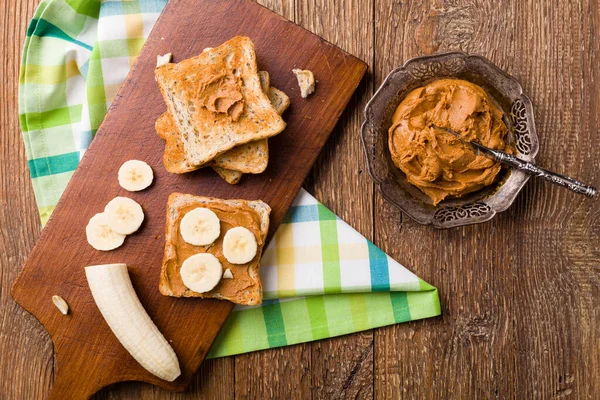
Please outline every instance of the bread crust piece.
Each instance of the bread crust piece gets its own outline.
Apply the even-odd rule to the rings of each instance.
[[[291,103],[290,98],[286,94],[286,93],[276,88],[271,86],[268,90],[267,95],[271,103],[275,108],[278,114],[281,115],[287,110]]]
[[[168,197],[165,242],[165,248],[159,283],[159,289],[162,294],[175,297],[193,297],[223,299],[242,305],[256,305],[262,303],[262,284],[259,273],[260,259],[269,227],[269,216],[271,209],[267,204],[259,200],[254,201],[242,200],[227,200],[177,193],[173,193]],[[252,285],[240,292],[234,297],[225,296],[217,291],[218,287],[207,293],[197,293],[188,289],[181,293],[175,293],[171,285],[172,280],[168,266],[174,263],[180,267],[177,261],[177,240],[179,233],[179,229],[176,223],[182,216],[183,210],[188,207],[209,207],[213,205],[224,205],[234,208],[240,208],[246,206],[253,210],[260,219],[260,244],[255,259],[248,264],[248,275],[253,281]],[[198,247],[199,253],[202,247]]]
[[[213,165],[212,168],[218,175],[228,183],[232,185],[238,184],[243,175],[241,172],[227,169],[216,166]]]
[[[166,64],[156,69],[155,74],[162,94],[182,136],[183,148],[188,166],[200,168],[217,156],[238,145],[274,136],[285,128],[285,124],[261,89],[253,43],[246,37],[235,37],[220,46],[177,64]],[[206,107],[204,95],[210,87],[210,93],[220,93],[221,87],[214,88],[214,82],[227,82],[227,88],[238,88],[242,99],[237,105],[243,104],[243,110],[237,121],[229,112],[215,112]]]

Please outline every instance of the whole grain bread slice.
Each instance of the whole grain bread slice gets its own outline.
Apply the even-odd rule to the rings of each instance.
[[[163,161],[166,169],[170,172],[179,174],[192,171],[197,167],[188,164],[183,147],[181,136],[174,121],[169,113],[165,111],[157,120],[155,124],[155,128],[159,136],[166,140],[165,151],[163,157]],[[227,156],[226,160],[231,162],[228,165],[247,171],[251,171],[260,168],[262,164],[268,163],[268,146],[265,139],[239,146],[227,152]],[[231,184],[237,184],[241,178],[243,173],[235,169],[226,168],[219,165],[210,163],[210,166],[225,180]]]
[[[285,127],[285,123],[271,104],[267,96],[262,90],[256,62],[254,46],[248,37],[236,37],[215,48],[207,51],[199,55],[176,64],[169,63],[155,69],[155,75],[160,89],[169,110],[182,137],[183,149],[188,165],[200,168],[219,155],[238,145],[274,136],[281,132]],[[225,111],[221,110],[221,106],[225,107]]]
[[[258,72],[260,81],[261,87],[264,93],[268,93],[268,91],[270,87],[270,76],[268,72],[266,71],[260,71]]]
[[[165,242],[165,248],[159,283],[159,289],[162,294],[175,297],[193,297],[223,299],[242,305],[256,305],[262,303],[262,284],[259,273],[260,261],[269,226],[270,207],[265,203],[259,200],[254,201],[242,200],[227,200],[177,193],[173,193],[168,197]],[[224,285],[231,285],[236,277],[234,272],[232,280],[224,279],[211,291],[204,293],[196,293],[184,287],[179,274],[180,265],[184,260],[179,260],[178,253],[183,249],[178,249],[179,227],[177,223],[186,212],[196,207],[209,207],[223,205],[240,209],[247,207],[254,212],[259,221],[257,242],[259,244],[256,257],[247,265],[247,274],[252,283],[240,291],[236,290],[234,295],[226,295],[222,293],[228,290]],[[211,246],[195,246],[199,252],[211,252]],[[224,260],[221,254],[216,254],[223,264]],[[245,227],[252,230],[253,227]]]

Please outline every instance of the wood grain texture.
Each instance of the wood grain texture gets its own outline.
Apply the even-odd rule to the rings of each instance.
[[[598,332],[598,286],[600,214],[598,204],[542,182],[531,180],[519,196],[514,206],[487,224],[442,231],[421,227],[376,196],[376,241],[384,250],[440,289],[443,314],[441,319],[394,326],[376,331],[375,395],[379,398],[561,398],[571,394],[575,398],[594,398],[598,391],[599,362],[597,353],[600,343]],[[597,184],[599,177],[597,115],[594,111],[600,92],[595,84],[598,22],[598,2],[549,2],[521,1],[495,2],[389,1],[378,0],[376,8],[376,41],[375,75],[379,84],[388,72],[408,58],[433,52],[457,49],[486,56],[518,79],[533,101],[540,140],[538,163]]]
[[[359,140],[362,111],[373,92],[372,80],[370,75],[363,81],[319,159],[319,168],[314,168],[306,187],[322,202],[366,237],[372,240],[373,230],[373,185],[366,171],[362,146]],[[313,398],[324,399],[357,398],[362,399],[373,398],[373,333],[369,331],[362,333],[311,344],[311,393]],[[297,13],[296,22],[362,59],[371,61],[374,56],[373,0],[350,0],[341,2],[334,0],[296,1]]]
[[[384,328],[356,335],[205,362],[188,392],[174,394],[144,383],[121,383],[98,394],[97,399],[138,399],[326,398],[550,398],[595,399],[600,391],[600,335],[598,331],[600,312],[600,206],[547,183],[530,181],[511,208],[487,224],[444,231],[421,227],[381,200],[366,175],[358,135],[364,101],[390,70],[414,56],[455,49],[482,54],[517,78],[533,101],[540,142],[538,163],[600,186],[600,134],[599,54],[600,8],[599,0],[564,1],[511,0],[507,2],[419,0],[390,1],[263,0],[263,4],[369,62],[372,75],[363,82],[304,185],[329,207],[401,262],[440,289],[444,317]],[[40,232],[16,115],[16,86],[22,35],[37,1],[5,2],[0,10],[3,44],[1,115],[2,195],[0,255],[2,276],[0,340],[0,398],[45,398],[52,383],[52,344],[40,325],[9,298],[7,290]]]

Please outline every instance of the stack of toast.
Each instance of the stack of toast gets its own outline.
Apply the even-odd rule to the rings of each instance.
[[[156,67],[155,76],[168,109],[157,119],[155,127],[158,134],[166,143],[163,161],[168,172],[180,174],[209,166],[230,184],[237,184],[244,173],[257,174],[262,173],[268,165],[269,154],[267,139],[281,133],[286,125],[281,116],[290,104],[290,99],[285,93],[271,86],[268,72],[258,70],[254,46],[250,38],[237,36],[215,48],[207,48],[198,56],[176,63],[166,63]]]

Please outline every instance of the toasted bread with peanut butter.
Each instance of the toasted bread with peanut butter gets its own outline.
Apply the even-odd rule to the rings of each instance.
[[[155,75],[169,112],[173,117],[176,126],[181,133],[181,140],[186,161],[186,168],[201,168],[219,155],[239,145],[277,135],[285,128],[285,122],[278,114],[261,88],[261,84],[256,63],[256,57],[252,41],[246,37],[236,37],[215,48],[204,52],[198,56],[173,64],[169,63],[156,68]]]
[[[262,173],[268,164],[268,141],[264,139],[233,148],[211,162],[211,167],[225,180],[231,184],[237,184],[241,178],[242,173]],[[165,112],[157,120],[155,126],[158,135],[171,144],[165,147],[164,162],[167,171],[174,173],[184,173],[192,170],[188,165],[184,156],[183,147],[177,127],[169,112]],[[268,87],[268,97],[280,116],[290,105],[290,98],[282,91],[273,87]]]
[[[267,167],[269,158],[267,138],[242,145],[236,147],[218,156],[211,162],[211,166],[247,173],[257,174],[263,172]],[[269,100],[280,116],[290,106],[290,99],[284,92],[271,86],[266,91]]]
[[[262,201],[234,200],[227,200],[177,193],[173,193],[168,197],[164,256],[160,276],[159,289],[162,294],[175,297],[189,297],[212,298],[226,300],[242,305],[256,305],[262,303],[262,284],[259,273],[260,261],[269,226],[270,207]],[[222,265],[223,271],[229,269],[234,277],[230,279],[222,278],[215,288],[205,293],[196,293],[187,288],[183,283],[180,273],[181,265],[189,256],[205,252],[211,253],[218,258]],[[221,230],[220,235],[213,244],[206,246],[194,246],[184,241],[179,230],[179,224],[184,215],[197,207],[208,208],[217,214],[220,220]],[[223,255],[222,245],[223,239],[227,231],[236,226],[242,226],[254,233],[258,246],[256,255],[248,264],[230,264]]]

